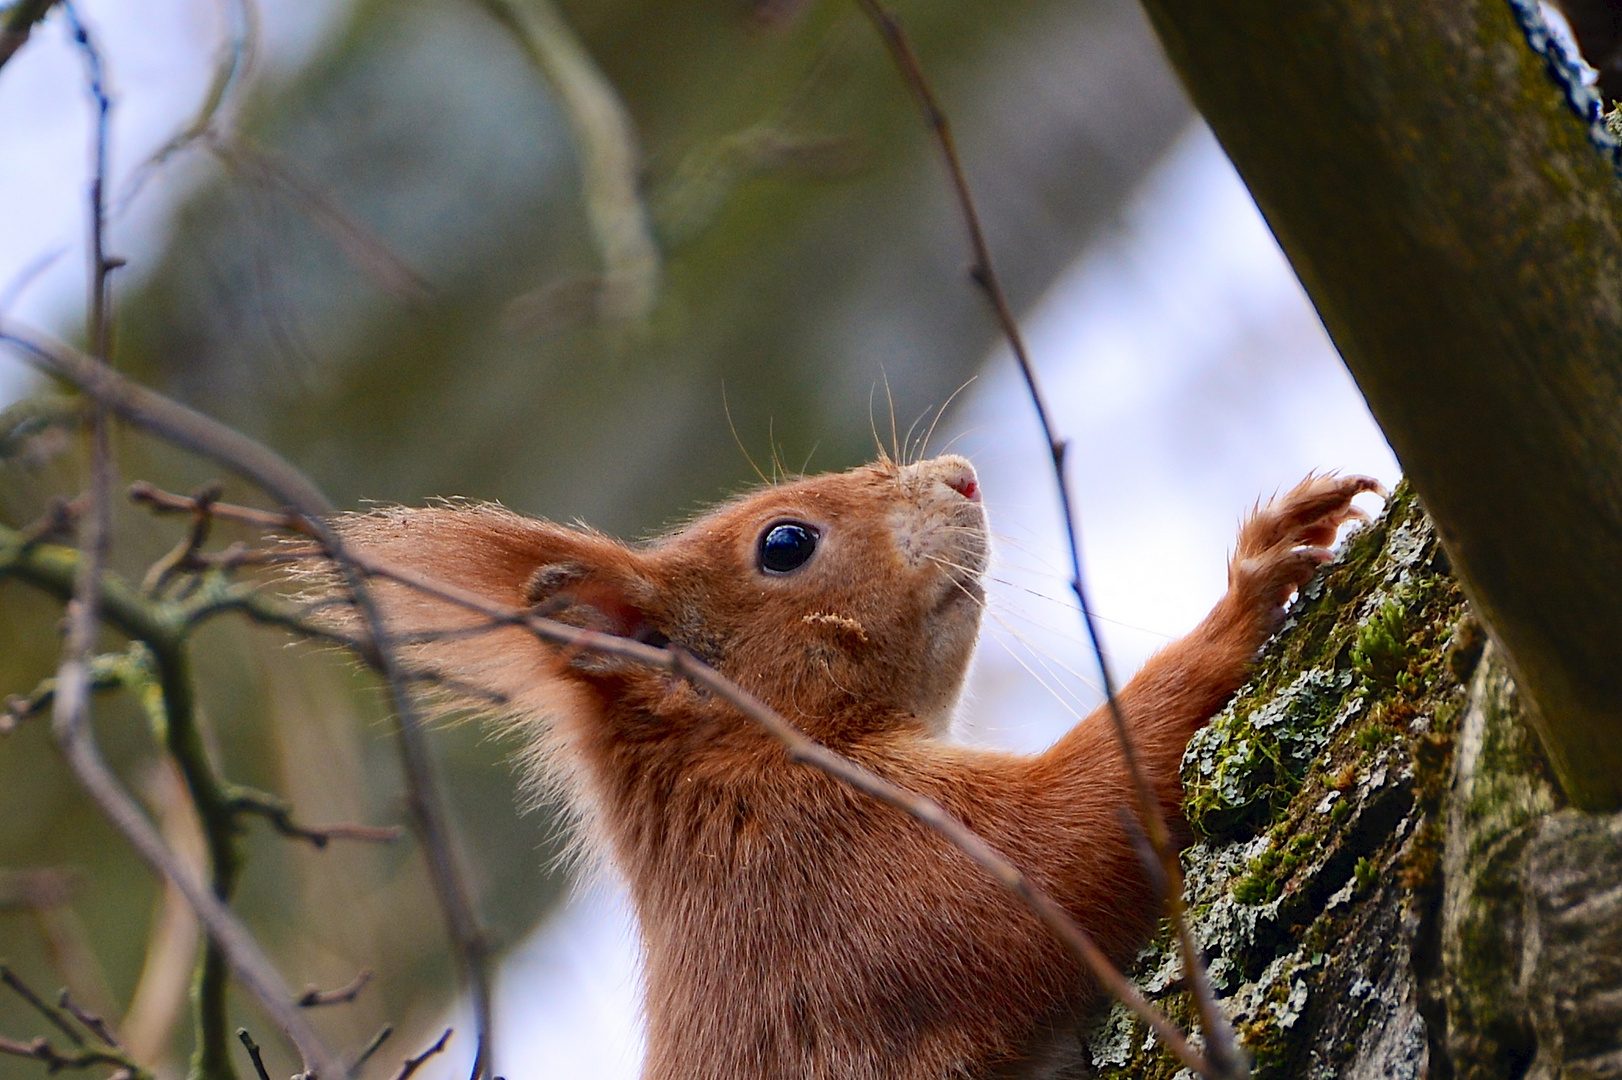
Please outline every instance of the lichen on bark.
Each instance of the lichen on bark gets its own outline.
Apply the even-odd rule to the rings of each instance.
[[[1481,640],[1427,518],[1409,489],[1400,488],[1379,521],[1350,539],[1340,557],[1307,586],[1244,689],[1191,743],[1184,758],[1185,814],[1199,839],[1185,854],[1187,904],[1210,960],[1212,979],[1255,1064],[1256,1077],[1421,1076],[1430,1057],[1427,1003],[1417,974],[1434,961],[1434,920],[1451,747],[1468,676],[1481,652]],[[1167,1078],[1180,1068],[1119,1005],[1097,1020],[1086,1045],[1093,1068],[1102,1077]],[[1186,1022],[1192,1013],[1179,984],[1179,960],[1163,938],[1142,951],[1131,973],[1159,1004]]]

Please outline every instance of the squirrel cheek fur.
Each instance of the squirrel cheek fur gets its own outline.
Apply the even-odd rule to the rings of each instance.
[[[937,1078],[1047,1075],[1074,1024],[1098,1000],[1095,986],[1044,927],[978,867],[918,823],[789,758],[779,743],[751,721],[669,673],[544,645],[511,626],[415,645],[411,659],[504,695],[536,776],[557,789],[630,889],[645,948],[649,1080],[800,1078]],[[1028,756],[967,748],[943,740],[977,637],[990,544],[976,476],[966,459],[947,456],[905,465],[885,460],[855,470],[771,486],[731,502],[641,547],[475,503],[388,509],[339,520],[346,542],[373,557],[572,624],[692,651],[817,739],[905,787],[937,800],[1031,875],[1116,959],[1126,958],[1151,932],[1159,909],[1120,811],[1133,800],[1109,718],[1095,711],[1044,753]],[[1222,601],[1196,629],[1151,658],[1118,696],[1162,811],[1181,834],[1179,763],[1188,739],[1239,687],[1294,590],[1309,578],[1372,479],[1314,475],[1243,522]],[[479,617],[396,585],[377,586],[390,626],[407,634],[474,627]],[[777,573],[766,562],[765,537],[787,523],[791,540],[815,545],[802,563]]]

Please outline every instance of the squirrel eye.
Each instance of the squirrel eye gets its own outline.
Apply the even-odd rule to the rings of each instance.
[[[787,574],[803,566],[814,554],[818,537],[816,531],[810,526],[796,522],[786,522],[770,526],[761,537],[758,556],[760,567],[767,572],[777,574]]]

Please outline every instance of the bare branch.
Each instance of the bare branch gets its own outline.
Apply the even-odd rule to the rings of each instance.
[[[282,835],[308,842],[318,849],[324,849],[334,838],[370,843],[391,843],[401,838],[403,831],[397,827],[342,823],[325,826],[305,826],[294,821],[291,807],[281,800],[262,792],[235,786],[229,796],[228,806],[236,813],[251,813],[264,818]],[[299,1004],[306,1007],[311,1003],[301,998]],[[364,975],[360,985],[371,976],[369,972]]]
[[[82,1047],[86,1044],[81,1034],[68,1021],[62,1013],[48,1004],[40,997],[6,965],[0,965],[0,980],[62,1033],[77,1047]]]
[[[120,1043],[103,1018],[91,1013],[75,1002],[68,990],[64,989],[59,993],[59,1006],[71,1015],[105,1045],[115,1048],[121,1048]]]
[[[512,33],[523,50],[549,80],[570,123],[576,145],[587,217],[603,268],[596,290],[596,314],[610,322],[642,322],[651,314],[657,298],[660,275],[660,255],[639,191],[637,146],[631,120],[619,96],[551,0],[479,0],[492,16]],[[534,295],[514,301],[521,306]]]
[[[84,1069],[102,1065],[116,1066],[133,1079],[152,1080],[151,1074],[134,1063],[121,1053],[110,1050],[82,1049],[66,1054],[56,1051],[46,1039],[38,1038],[26,1043],[0,1036],[0,1054],[28,1058],[45,1063],[48,1072],[53,1073],[66,1069]]]
[[[361,971],[348,985],[333,990],[323,991],[311,984],[296,1003],[303,1008],[312,1008],[353,1002],[373,977],[373,972],[369,969]]]
[[[186,537],[173,549],[150,567],[142,581],[141,590],[150,595],[156,595],[173,575],[181,571],[201,568],[199,553],[207,541],[213,519],[206,509],[223,494],[223,485],[216,482],[194,492],[192,498],[198,509],[194,512],[192,525]]]
[[[1217,1002],[1202,956],[1190,930],[1183,907],[1181,865],[1162,811],[1141,765],[1102,645],[1096,617],[1088,598],[1081,567],[1079,528],[1067,477],[1067,441],[1058,435],[1012,306],[995,271],[985,233],[946,115],[940,107],[900,21],[876,0],[856,0],[883,39],[938,146],[967,230],[973,259],[969,274],[987,297],[1019,367],[1049,450],[1068,542],[1072,588],[1100,671],[1102,685],[1124,762],[1132,779],[1141,828],[1156,856],[1164,883],[1163,900],[1178,940],[1185,972],[1211,1057],[1207,1068],[1195,1070],[1214,1080],[1245,1078],[1249,1072],[1228,1020]]]
[[[443,1051],[451,1036],[453,1029],[447,1028],[435,1043],[417,1056],[406,1059],[401,1068],[395,1075],[394,1080],[408,1080],[426,1061]]]
[[[348,1071],[350,1077],[356,1076],[366,1064],[392,1035],[394,1030],[392,1025],[384,1024],[373,1036],[351,1064]]]
[[[237,1032],[238,1037],[249,1055],[259,1080],[271,1080],[264,1064],[260,1048],[245,1028],[239,1028]]]

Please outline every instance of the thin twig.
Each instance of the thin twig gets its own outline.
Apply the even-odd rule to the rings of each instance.
[[[261,1049],[245,1028],[238,1028],[237,1033],[238,1038],[246,1050],[254,1067],[259,1080],[270,1080],[269,1075],[262,1058]]]
[[[181,571],[200,568],[199,553],[207,541],[213,520],[206,510],[200,510],[193,515],[192,525],[187,534],[171,551],[154,563],[143,577],[142,591],[155,596],[174,574]],[[193,500],[204,509],[223,494],[223,485],[215,481],[193,493]]]
[[[392,1035],[394,1030],[392,1025],[385,1024],[376,1032],[372,1038],[356,1057],[348,1069],[348,1075],[352,1077],[357,1076],[363,1067]]]
[[[235,813],[251,813],[264,818],[282,835],[307,842],[318,849],[324,849],[334,838],[369,843],[391,843],[401,838],[403,830],[392,826],[372,826],[350,823],[342,823],[324,826],[307,826],[294,821],[291,806],[271,795],[236,786],[230,794],[228,805]],[[306,1006],[311,1003],[301,999],[299,1004]]]
[[[401,1068],[395,1075],[394,1080],[407,1080],[428,1060],[444,1050],[454,1030],[448,1027],[435,1043],[417,1056],[406,1059]]]
[[[856,0],[883,39],[940,150],[968,235],[972,254],[971,277],[987,297],[1020,370],[1050,453],[1069,549],[1072,588],[1101,674],[1101,682],[1124,762],[1131,776],[1141,825],[1157,857],[1166,883],[1164,902],[1177,936],[1186,974],[1210,1054],[1210,1067],[1204,1074],[1217,1080],[1246,1077],[1249,1071],[1237,1047],[1231,1025],[1217,1003],[1200,951],[1191,933],[1183,907],[1181,865],[1162,811],[1141,765],[1102,645],[1096,617],[1088,598],[1081,567],[1079,528],[1067,477],[1067,441],[1058,435],[1012,306],[995,271],[984,230],[947,118],[898,19],[874,0]]]
[[[69,990],[64,988],[60,993],[58,999],[60,1007],[70,1014],[104,1044],[117,1049],[121,1049],[120,1042],[102,1017],[91,1013],[78,1004],[73,998]]]
[[[81,1034],[68,1021],[67,1017],[47,1003],[24,982],[7,965],[0,965],[0,980],[62,1033],[77,1047],[85,1047],[85,1042]]]
[[[91,447],[90,484],[80,532],[81,554],[72,602],[68,606],[68,629],[57,671],[52,702],[52,732],[65,750],[71,744],[88,745],[92,675],[91,660],[98,629],[102,577],[111,539],[112,491],[116,477],[111,444],[110,418],[105,407],[93,403],[89,419]],[[69,0],[61,3],[86,64],[88,86],[96,107],[94,128],[90,196],[90,249],[88,325],[94,355],[106,359],[109,347],[108,277],[117,263],[106,256],[104,187],[106,178],[108,128],[111,104],[105,88],[105,71],[99,50]],[[82,1050],[85,1042],[57,1011],[44,1005],[8,970],[5,981],[39,1009]],[[50,1063],[53,1071],[61,1065]]]
[[[120,1052],[109,1050],[81,1049],[67,1055],[54,1049],[47,1040],[40,1037],[25,1043],[0,1036],[0,1054],[28,1058],[45,1063],[47,1072],[53,1073],[66,1069],[83,1069],[104,1065],[116,1066],[138,1080],[152,1080],[151,1074],[137,1065]]]
[[[324,991],[313,985],[308,986],[304,994],[298,999],[297,1004],[303,1008],[313,1008],[353,1002],[373,978],[373,972],[369,969],[360,971],[349,984],[336,989]]]

